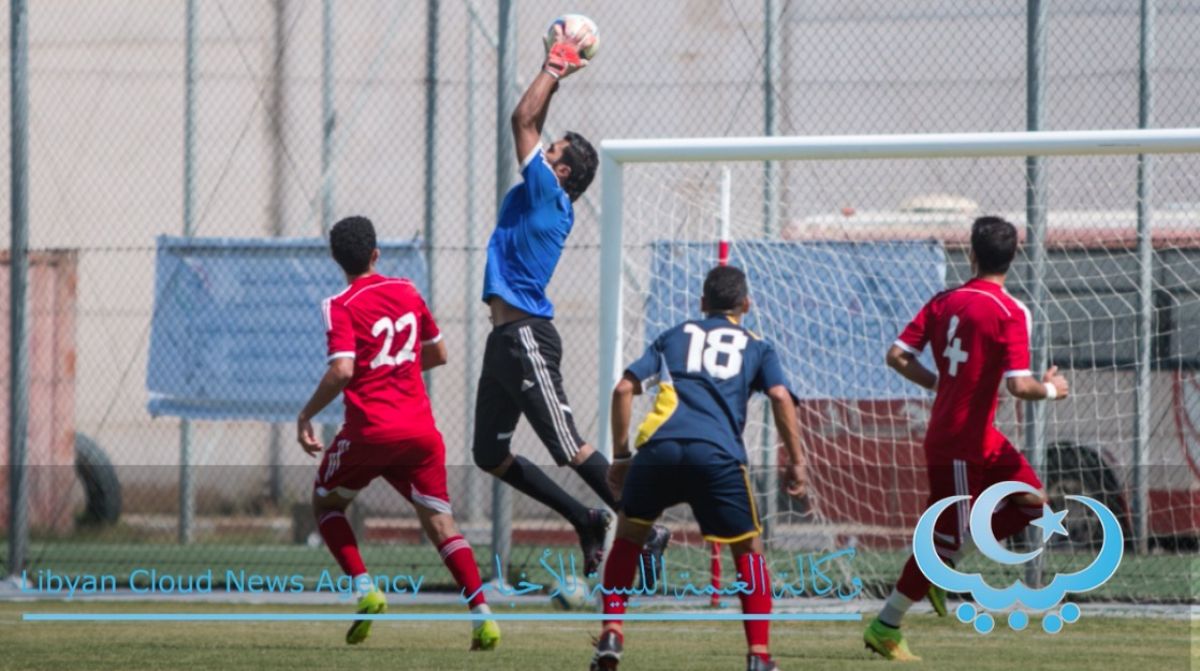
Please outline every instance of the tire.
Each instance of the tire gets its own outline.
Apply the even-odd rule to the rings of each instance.
[[[1055,442],[1048,447],[1046,458],[1046,492],[1053,510],[1067,509],[1071,512],[1063,521],[1069,533],[1068,538],[1055,537],[1049,544],[1053,547],[1070,550],[1096,550],[1103,542],[1103,533],[1095,516],[1082,505],[1065,499],[1065,495],[1083,495],[1095,499],[1110,509],[1117,518],[1127,541],[1131,538],[1128,512],[1121,484],[1098,450],[1068,442]]]
[[[84,511],[76,521],[80,526],[104,526],[114,524],[119,520],[122,505],[120,484],[114,467],[104,451],[95,441],[83,434],[75,433],[75,466],[76,474],[85,491],[86,502]]]

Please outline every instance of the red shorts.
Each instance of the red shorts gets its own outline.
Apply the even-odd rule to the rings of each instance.
[[[339,434],[325,452],[314,483],[315,492],[321,496],[336,492],[341,498],[351,499],[377,477],[382,477],[409,501],[438,512],[450,513],[451,509],[447,486],[444,443],[440,432],[393,442],[376,444],[356,443]]]
[[[970,495],[970,501],[962,501],[944,511],[935,523],[935,535],[936,545],[952,549],[961,547],[964,539],[970,534],[968,530],[970,505],[979,494],[992,485],[1004,481],[1019,481],[1041,491],[1044,486],[1021,452],[1006,440],[997,455],[986,463],[976,463],[958,459],[947,460],[942,457],[927,454],[927,467],[930,485],[929,506],[944,498],[957,495]]]

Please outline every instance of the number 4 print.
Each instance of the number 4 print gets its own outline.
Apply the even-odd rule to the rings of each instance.
[[[951,376],[956,376],[959,363],[965,363],[968,359],[968,353],[961,348],[962,342],[961,338],[954,337],[959,324],[959,316],[953,316],[950,321],[947,337],[947,346],[942,354],[949,362],[948,374]]]

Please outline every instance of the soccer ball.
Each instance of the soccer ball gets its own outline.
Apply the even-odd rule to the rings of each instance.
[[[582,579],[569,580],[564,583],[554,581],[551,587],[559,590],[550,600],[553,606],[559,610],[585,610],[591,605],[590,598],[590,589],[586,581]]]
[[[556,40],[555,26],[561,26],[563,33],[567,36],[577,38],[582,42],[578,53],[583,59],[591,60],[598,53],[599,41],[599,32],[596,23],[588,17],[580,14],[567,14],[557,18],[548,26],[544,39],[545,50],[548,54]]]

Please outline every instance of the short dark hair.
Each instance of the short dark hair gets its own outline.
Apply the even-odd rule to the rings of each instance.
[[[570,173],[563,184],[564,189],[572,202],[584,193],[594,178],[598,162],[598,156],[592,145],[583,136],[569,130],[564,137],[568,143],[564,150],[560,161],[569,167]]]
[[[374,226],[368,218],[361,216],[350,216],[339,221],[330,229],[329,239],[332,256],[348,275],[358,275],[366,272],[370,264],[372,254],[376,247],[376,236]]]
[[[709,312],[728,312],[737,310],[748,295],[748,285],[745,273],[738,268],[731,266],[717,266],[708,272],[703,285],[703,298]]]
[[[1002,274],[1007,272],[1015,255],[1018,244],[1018,235],[1015,225],[998,216],[982,216],[974,221],[971,231],[971,246],[980,274]]]

